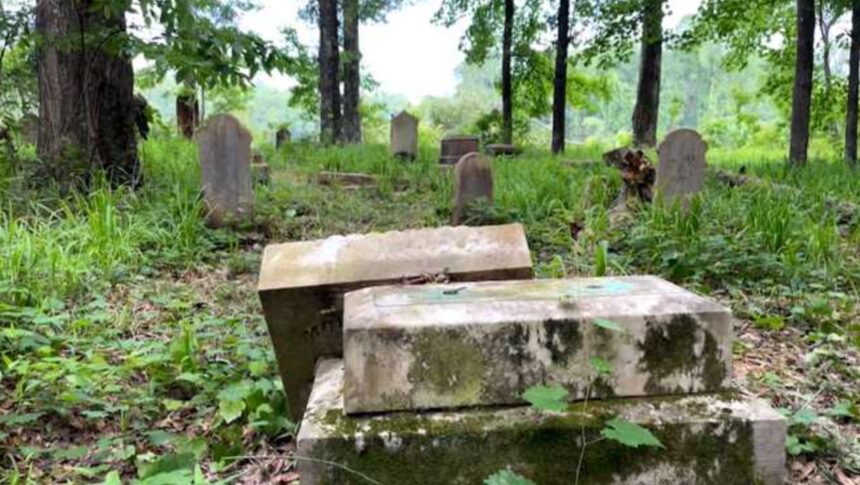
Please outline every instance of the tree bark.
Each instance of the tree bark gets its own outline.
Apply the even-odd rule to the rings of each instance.
[[[815,0],[797,0],[797,36],[794,69],[794,91],[792,95],[791,110],[791,137],[789,144],[788,160],[794,165],[805,165],[809,143],[809,115],[812,98],[812,72],[815,53]]]
[[[656,146],[660,96],[663,32],[662,26],[663,14],[663,0],[646,0],[643,13],[640,68],[637,92],[637,97],[632,118],[634,145],[651,147]]]
[[[854,0],[852,10],[852,24],[849,60],[849,71],[845,136],[845,160],[854,167],[857,163],[857,139],[858,117],[858,86],[860,86],[860,0]]]
[[[559,0],[555,66],[553,104],[552,137],[552,153],[557,154],[565,150],[565,125],[566,103],[567,69],[567,63],[569,40],[570,0]]]
[[[340,62],[339,57],[338,34],[337,0],[319,0],[319,33],[320,37],[318,58],[319,64],[320,123],[320,141],[324,144],[331,144],[339,140],[341,115],[341,103],[339,85],[339,76]]]
[[[504,24],[502,48],[502,109],[503,119],[502,142],[509,145],[513,143],[513,95],[511,66],[512,62],[513,26],[514,21],[515,7],[514,0],[504,0]]]
[[[195,94],[179,94],[176,99],[176,109],[177,125],[180,133],[187,139],[192,139],[195,131],[198,127],[200,118],[199,106]]]
[[[344,143],[360,143],[362,138],[361,129],[361,118],[359,109],[360,103],[360,65],[361,55],[359,47],[359,0],[343,0],[343,48],[344,52],[343,67],[343,79],[344,87],[342,128],[341,138]]]
[[[37,147],[39,155],[46,162],[51,175],[63,185],[88,184],[96,169],[102,169],[112,184],[137,185],[140,181],[140,166],[137,154],[135,115],[136,104],[133,91],[134,75],[130,58],[122,53],[121,45],[126,29],[124,13],[108,17],[101,8],[93,8],[96,0],[38,0],[36,11],[36,30],[40,37],[38,71],[40,98],[40,121]]]

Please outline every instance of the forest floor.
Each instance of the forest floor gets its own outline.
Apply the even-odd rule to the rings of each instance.
[[[255,223],[238,230],[210,230],[203,226],[193,146],[181,140],[154,140],[143,148],[148,184],[137,193],[99,188],[88,197],[58,198],[27,186],[26,178],[6,177],[0,185],[4,203],[0,216],[0,466],[0,483],[298,483],[291,459],[294,424],[284,417],[284,401],[255,287],[262,249],[269,242],[321,238],[329,235],[445,225],[451,216],[452,175],[436,166],[437,151],[424,147],[417,161],[406,165],[389,158],[383,145],[323,150],[297,145],[279,153],[263,149],[274,172],[270,186],[258,188]],[[837,163],[814,161],[802,171],[784,169],[781,160],[748,153],[715,153],[709,162],[733,172],[742,164],[764,183],[730,187],[712,176],[688,211],[646,206],[621,217],[610,217],[607,209],[621,188],[618,173],[602,164],[566,163],[567,159],[527,151],[523,156],[495,161],[496,205],[481,215],[483,222],[523,222],[539,277],[655,273],[729,305],[736,314],[735,380],[744,393],[765,397],[790,419],[788,448],[791,483],[860,484],[860,292],[860,216],[850,204],[860,204],[860,178]],[[355,190],[320,186],[312,181],[320,169],[372,173],[380,179],[378,188]],[[576,161],[598,160],[599,151],[569,154]]]

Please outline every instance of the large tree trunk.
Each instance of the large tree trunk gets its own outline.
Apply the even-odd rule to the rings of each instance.
[[[795,74],[793,92],[789,159],[792,164],[801,165],[806,164],[809,139],[810,112],[813,76],[815,19],[815,5],[814,0],[796,0],[797,14],[797,28],[796,51]]]
[[[341,104],[339,86],[339,73],[340,65],[338,45],[338,33],[337,0],[319,0],[319,31],[320,37],[318,58],[319,62],[320,124],[320,141],[324,144],[331,144],[339,140],[340,126],[340,114]]]
[[[845,136],[845,158],[853,167],[857,162],[857,140],[858,118],[858,85],[860,85],[860,0],[854,0],[852,12],[852,24],[849,63],[849,72]]]
[[[512,144],[513,136],[513,107],[512,72],[511,73],[512,55],[513,27],[515,8],[514,0],[505,0],[504,5],[504,26],[502,48],[502,109],[503,119],[502,142],[506,144]]]
[[[640,68],[637,92],[637,97],[632,118],[634,146],[656,146],[660,94],[663,33],[662,27],[663,13],[663,0],[646,0],[643,15]]]
[[[360,64],[361,56],[359,46],[359,0],[343,0],[343,39],[344,49],[343,72],[344,89],[342,129],[341,140],[347,143],[360,143],[362,138],[361,131],[361,118],[359,109],[360,99]]]
[[[567,68],[567,63],[569,40],[570,0],[559,0],[555,67],[553,103],[552,138],[552,153],[557,154],[564,151],[565,145],[565,124],[566,102]]]
[[[94,8],[95,0],[37,0],[36,29],[40,36],[38,73],[40,96],[40,115],[38,151],[53,177],[64,185],[88,183],[95,169],[102,169],[112,184],[136,185],[140,180],[140,166],[137,154],[135,120],[134,75],[130,58],[124,55],[121,44],[126,28],[124,12],[106,18],[104,9]]]
[[[179,94],[176,99],[176,110],[177,124],[179,131],[185,138],[189,139],[193,138],[195,131],[199,125],[200,115],[199,105],[195,94],[186,94]]]

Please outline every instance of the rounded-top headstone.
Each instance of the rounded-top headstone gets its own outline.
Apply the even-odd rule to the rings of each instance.
[[[659,156],[656,185],[658,197],[662,199],[664,203],[671,204],[680,198],[684,204],[687,198],[699,192],[703,184],[705,173],[707,144],[697,131],[689,129],[680,129],[669,133],[658,148]]]
[[[252,136],[235,117],[227,114],[213,116],[196,134],[201,170],[204,198],[209,210],[208,221],[211,226],[217,227],[233,222],[250,219],[253,214],[253,191],[251,169],[251,147]]]
[[[417,158],[418,146],[418,130],[419,120],[408,112],[402,111],[391,119],[390,128],[390,151],[393,156],[411,159]]]
[[[276,133],[276,149],[280,149],[283,145],[289,143],[291,140],[291,131],[287,128],[283,127],[278,129]]]
[[[464,224],[468,221],[470,207],[482,199],[490,205],[493,201],[493,179],[491,162],[485,155],[475,152],[471,152],[462,157],[455,167],[455,192],[454,209],[452,219],[452,225]]]

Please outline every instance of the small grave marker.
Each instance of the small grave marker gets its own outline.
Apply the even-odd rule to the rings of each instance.
[[[474,206],[482,200],[488,204],[493,204],[493,179],[491,163],[489,159],[480,153],[468,153],[458,162],[455,169],[455,191],[454,210],[452,218],[452,225],[459,225],[467,223],[469,219],[470,206]]]
[[[406,111],[403,111],[396,116],[392,118],[390,125],[390,150],[392,155],[406,159],[413,160],[417,157],[418,147],[418,128],[419,120]]]
[[[276,145],[276,149],[280,149],[284,145],[290,143],[291,139],[291,133],[289,129],[283,127],[278,129],[276,133],[276,139],[275,143]]]
[[[658,148],[660,161],[657,170],[656,190],[665,204],[671,204],[680,198],[683,204],[687,205],[689,197],[701,191],[705,173],[707,145],[698,132],[688,129],[681,129],[669,133]]]
[[[253,196],[251,166],[251,134],[232,115],[222,114],[213,117],[196,133],[201,169],[204,198],[209,210],[208,223],[214,227],[219,227],[226,224],[251,219],[253,212]]]

